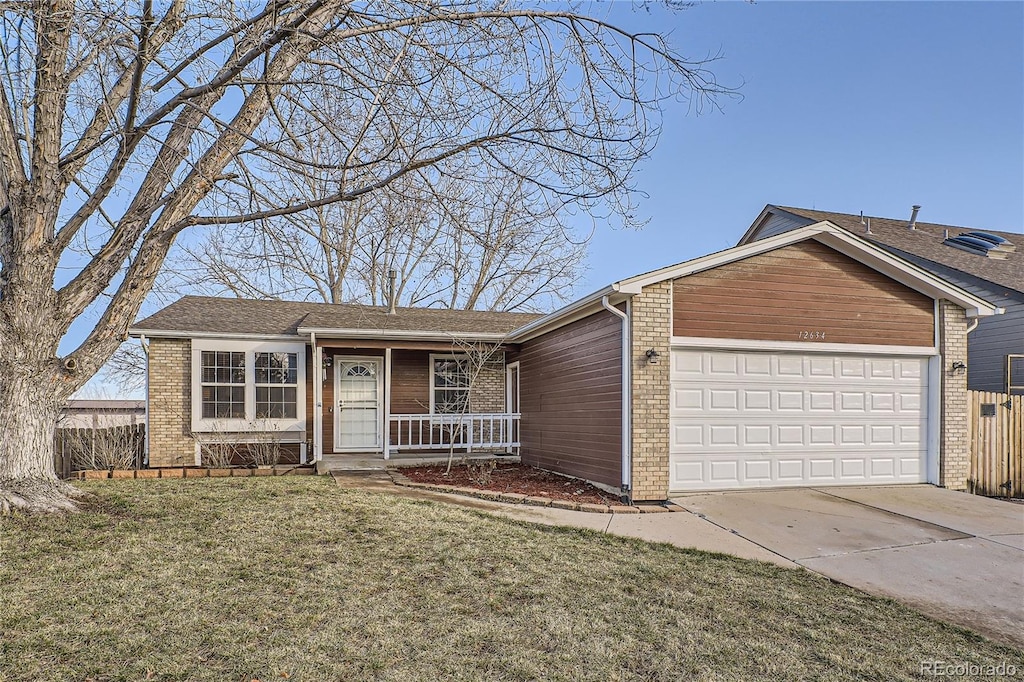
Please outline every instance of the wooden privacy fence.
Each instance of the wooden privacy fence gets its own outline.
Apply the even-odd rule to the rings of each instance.
[[[139,469],[143,467],[145,452],[145,424],[129,424],[127,425],[99,428],[57,428],[55,433],[54,464],[57,475],[63,478],[69,478],[73,471],[84,470]]]
[[[970,461],[969,489],[976,494],[991,496],[1008,496],[1024,498],[1024,396],[988,392],[968,391],[968,410]]]

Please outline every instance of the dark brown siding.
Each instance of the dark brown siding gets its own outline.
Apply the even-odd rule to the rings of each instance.
[[[736,339],[925,346],[934,346],[933,301],[874,270],[817,242],[805,241],[675,280],[673,291],[673,332],[675,336]],[[824,338],[801,339],[801,332],[822,333]]]
[[[392,355],[391,392],[391,413],[396,414],[424,414],[430,412],[430,372],[429,351],[409,350],[393,350]]]
[[[507,361],[520,361],[520,378],[522,461],[531,465],[618,487],[621,483],[621,324],[618,318],[604,310],[523,344],[520,353]]]
[[[392,414],[416,414],[429,413],[430,353],[439,351],[421,350],[396,350],[392,351],[391,410]],[[332,452],[334,448],[334,413],[330,410],[334,404],[334,367],[328,370],[326,378],[323,382],[323,446],[325,452]],[[383,357],[383,350],[370,348],[349,349],[333,347],[323,347],[324,358],[339,355]],[[307,365],[308,388],[307,393],[307,422],[311,441],[312,427],[314,382],[311,365]],[[445,350],[451,350],[450,343]]]

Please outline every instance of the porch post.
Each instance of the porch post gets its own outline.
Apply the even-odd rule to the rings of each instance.
[[[313,461],[317,462],[322,459],[323,449],[322,419],[323,395],[323,365],[322,348],[318,346],[314,332],[311,336],[311,343],[313,347],[312,372],[314,380],[313,389]]]
[[[382,436],[383,444],[383,456],[385,460],[390,459],[390,426],[391,404],[391,383],[392,361],[392,348],[385,348],[384,365],[384,395],[383,424]]]

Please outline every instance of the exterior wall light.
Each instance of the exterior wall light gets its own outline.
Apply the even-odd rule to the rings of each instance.
[[[659,363],[660,353],[653,348],[651,348],[644,353],[648,361],[648,363],[653,365]]]
[[[962,361],[955,361],[951,366],[951,372],[958,373],[962,372],[966,370],[966,364]]]

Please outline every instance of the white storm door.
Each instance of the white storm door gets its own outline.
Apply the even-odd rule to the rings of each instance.
[[[380,358],[357,358],[338,356],[335,360],[335,451],[380,451],[382,446],[380,426],[382,364]]]

